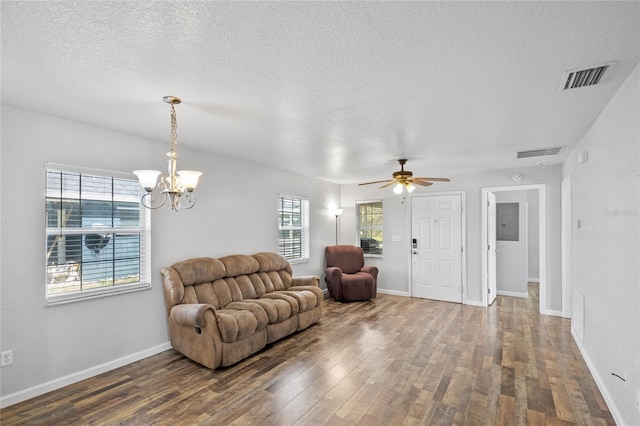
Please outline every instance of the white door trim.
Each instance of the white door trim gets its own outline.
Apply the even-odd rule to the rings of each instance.
[[[545,314],[550,314],[547,312],[546,293],[547,278],[546,269],[546,184],[534,184],[532,185],[520,185],[496,187],[487,187],[481,189],[481,200],[483,208],[480,209],[482,217],[481,220],[481,255],[482,259],[481,263],[482,269],[482,300],[483,306],[487,306],[487,293],[488,289],[487,270],[487,257],[486,248],[488,243],[487,238],[487,212],[485,207],[487,203],[487,193],[492,192],[538,190],[539,204],[539,259],[540,263],[539,267],[540,281],[540,313]]]
[[[571,318],[572,314],[572,231],[571,188],[571,175],[569,175],[562,180],[561,187],[561,239],[562,261],[562,316],[565,318]]]
[[[466,191],[447,191],[445,192],[431,192],[427,193],[410,195],[410,204],[408,209],[407,231],[407,235],[411,236],[411,231],[413,204],[413,199],[417,197],[421,197],[455,195],[459,195],[461,198],[462,213],[461,214],[461,239],[462,249],[461,264],[462,298],[462,304],[469,304],[467,300],[467,242],[466,205]],[[412,262],[408,261],[408,283],[409,295],[413,298],[412,273]],[[407,249],[408,259],[411,259],[411,238],[409,238],[409,243]]]

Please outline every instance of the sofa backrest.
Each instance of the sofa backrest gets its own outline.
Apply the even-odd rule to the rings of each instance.
[[[168,312],[175,304],[186,303],[207,303],[219,310],[232,302],[258,298],[267,293],[279,290],[285,290],[292,286],[292,268],[288,261],[282,256],[276,253],[263,252],[252,255],[232,255],[220,258],[213,258],[205,257],[188,259],[177,263],[168,268],[163,268],[165,299]]]

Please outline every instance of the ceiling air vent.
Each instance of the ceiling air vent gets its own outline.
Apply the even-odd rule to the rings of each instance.
[[[563,74],[560,87],[560,91],[596,85],[604,80],[602,79],[606,71],[615,64],[615,61],[608,63],[597,65],[582,69],[578,69],[566,71]]]
[[[543,156],[552,155],[556,155],[561,151],[562,147],[553,147],[549,148],[544,148],[517,152],[517,158],[525,158]]]

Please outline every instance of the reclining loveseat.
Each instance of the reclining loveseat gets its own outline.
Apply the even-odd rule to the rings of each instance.
[[[322,315],[323,292],[319,286],[319,278],[314,276],[292,277],[292,269],[288,261],[280,254],[263,252],[252,255],[233,255],[220,258],[196,258],[184,260],[162,270],[164,293],[168,318],[170,338],[173,348],[194,361],[212,369],[231,365],[257,352],[269,344],[318,322]]]

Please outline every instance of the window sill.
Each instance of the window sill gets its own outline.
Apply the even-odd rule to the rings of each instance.
[[[366,254],[365,252],[364,257],[367,258],[383,258],[383,255],[381,254]]]
[[[122,285],[115,288],[101,289],[57,295],[51,295],[46,297],[46,306],[53,306],[89,300],[116,295],[151,289],[151,283],[135,283],[137,284]]]
[[[289,263],[292,265],[296,264],[309,263],[309,259],[307,258],[303,258],[305,259],[295,259],[289,260]]]

